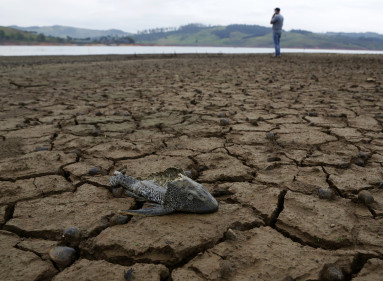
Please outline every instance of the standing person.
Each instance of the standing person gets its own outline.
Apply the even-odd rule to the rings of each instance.
[[[282,15],[280,13],[280,8],[275,8],[275,12],[274,15],[273,15],[270,23],[274,26],[272,26],[274,45],[275,45],[275,57],[280,57],[280,39],[282,32],[282,28],[284,19]]]

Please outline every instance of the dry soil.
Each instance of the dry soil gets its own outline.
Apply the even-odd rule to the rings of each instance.
[[[194,55],[47,57],[0,57],[0,280],[124,280],[124,272],[134,268],[131,280],[382,280],[383,272],[383,87],[383,57],[378,55],[288,54],[279,59],[264,55],[207,55]],[[216,197],[220,204],[218,212],[204,215],[180,213],[157,217],[129,217],[125,224],[116,224],[116,210],[140,208],[142,204],[129,197],[121,197],[109,188],[109,177],[116,170],[125,169],[130,176],[143,177],[175,166],[188,171]],[[48,250],[59,243],[63,230],[71,225],[81,229],[82,237],[74,264],[60,271],[48,257]],[[358,198],[359,191],[367,190],[375,200],[367,205]]]

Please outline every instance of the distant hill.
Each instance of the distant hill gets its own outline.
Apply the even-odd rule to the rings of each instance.
[[[24,31],[8,27],[4,27],[0,26],[0,44],[32,44],[55,43],[60,44],[65,43],[65,39],[51,36],[47,36],[43,34],[39,34],[32,32]]]
[[[122,37],[131,35],[132,34],[117,29],[103,30],[98,30],[79,28],[72,27],[66,26],[55,25],[53,26],[41,26],[43,27],[35,26],[26,27],[14,26],[9,26],[12,28],[18,29],[20,30],[33,32],[40,33],[45,35],[63,38],[67,38],[67,37],[79,39],[92,38],[97,38],[111,36],[113,37],[116,36]]]
[[[67,36],[66,38],[53,36],[47,34],[34,32],[35,31],[25,31],[9,27],[4,27],[0,26],[0,45],[22,45],[41,44],[39,45],[48,44],[53,44],[57,45],[68,44],[75,44],[79,45],[86,44],[103,44],[107,45],[114,44],[112,45],[125,44],[134,44],[134,39],[129,36],[120,36],[116,35],[114,36],[110,35],[90,38],[91,37],[83,38],[74,38]]]
[[[194,46],[223,46],[246,47],[273,47],[273,43],[271,33],[271,28],[255,25],[239,25],[239,24],[224,26],[205,26],[198,24],[190,24],[173,30],[159,29],[146,30],[132,36],[137,44],[170,45],[176,45],[181,46],[185,45]],[[282,47],[293,48],[311,48],[334,49],[355,49],[378,50],[383,50],[383,35],[375,33],[315,33],[303,30],[292,30],[283,32],[281,43]]]
[[[148,30],[144,30],[135,34],[128,33],[117,29],[105,30],[96,30],[54,25],[56,26],[36,27],[24,27],[12,26],[19,30],[28,31],[29,37],[32,31],[37,36],[53,36],[57,42],[70,42],[74,43],[129,44],[169,45],[178,46],[210,46],[245,47],[273,47],[271,32],[271,28],[257,25],[250,25],[236,24],[225,26],[207,26],[200,24],[189,24],[176,28],[157,28]],[[282,48],[347,49],[378,50],[383,50],[383,34],[369,32],[363,33],[337,33],[333,32],[323,33],[315,33],[304,30],[291,30],[283,32],[281,44]],[[2,42],[0,33],[0,43]]]

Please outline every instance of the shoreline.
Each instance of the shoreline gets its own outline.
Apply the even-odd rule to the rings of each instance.
[[[273,46],[255,46],[257,47],[249,46],[225,46],[203,45],[163,45],[141,44],[89,44],[83,43],[85,44],[67,43],[63,44],[57,43],[47,43],[43,44],[39,43],[35,44],[31,43],[32,44],[22,44],[24,43],[18,44],[13,42],[11,43],[1,43],[0,46],[10,46],[8,47],[17,46],[24,47],[32,46],[51,47],[49,46],[56,47],[169,47],[202,48],[243,48],[256,49],[273,48]],[[307,48],[296,46],[298,47],[286,47],[281,49],[290,50],[298,49],[307,50],[322,50],[345,51],[372,51],[383,52],[383,49],[377,49],[355,48],[347,48],[349,49],[341,48],[322,48],[318,47],[314,48]]]

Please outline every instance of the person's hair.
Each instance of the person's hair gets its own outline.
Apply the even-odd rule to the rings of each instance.
[[[275,8],[275,10],[279,12],[280,10],[280,8]]]

